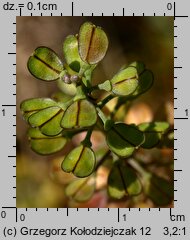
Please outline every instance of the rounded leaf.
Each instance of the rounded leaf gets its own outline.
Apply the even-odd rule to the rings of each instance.
[[[88,101],[83,99],[84,100],[79,100],[70,105],[66,110],[63,116],[62,123],[61,121],[61,126],[64,128],[70,129],[71,128],[82,128],[91,126],[95,124],[97,120],[97,115],[96,110],[93,104]]]
[[[54,51],[49,48],[45,47],[40,47],[36,48],[32,56],[31,55],[28,61],[28,68],[31,74],[35,77],[41,80],[49,81],[56,80],[58,79],[60,74],[63,70],[63,64],[61,60],[59,58]]]
[[[141,183],[132,167],[127,164],[123,161],[119,161],[115,163],[110,172],[108,179],[108,192],[110,196],[114,198],[119,199],[123,198],[125,196],[132,196],[140,194],[142,189]]]
[[[174,196],[174,186],[173,181],[171,182],[154,174],[148,174],[144,180],[144,191],[147,196],[158,206],[163,206],[169,204],[173,200]]]
[[[72,99],[72,96],[66,94],[62,92],[55,92],[51,97],[57,102],[66,103]]]
[[[139,61],[135,61],[128,66],[136,68],[138,76],[138,85],[136,89],[129,98],[133,98],[139,95],[144,93],[145,92],[150,89],[153,84],[154,78],[153,73],[145,68],[145,64]]]
[[[95,166],[95,155],[92,149],[83,145],[80,145],[72,150],[64,159],[62,163],[62,169],[66,172],[72,172],[75,176],[80,177],[86,177],[90,175],[93,171]]]
[[[165,131],[169,128],[169,124],[166,122],[152,122],[150,123],[143,123],[139,125],[138,126],[139,130],[141,130],[145,135],[145,140],[141,147],[148,149],[151,148],[155,147],[160,141]]]
[[[123,123],[117,123],[113,125],[113,127],[107,132],[106,139],[107,143],[111,151],[121,157],[127,157],[131,155],[135,149],[141,145],[144,141],[144,134],[140,131],[136,127],[132,125],[128,125]]]
[[[100,27],[96,27],[96,26],[89,22],[85,22],[80,28],[79,35],[79,52],[81,59],[89,64],[95,64],[101,61],[104,57],[107,51],[108,45],[108,39],[106,33]]]
[[[39,154],[44,155],[46,155],[54,153],[61,150],[65,145],[67,141],[68,140],[61,135],[55,136],[57,137],[49,137],[42,134],[39,129],[34,128],[30,128],[28,132],[28,135],[30,143],[32,150]]]
[[[78,72],[79,72],[82,66],[87,65],[87,66],[89,65],[82,61],[79,55],[78,46],[78,41],[77,37],[73,35],[69,35],[65,40],[63,44],[63,49],[64,55],[66,62],[73,71]]]
[[[80,202],[87,201],[90,199],[95,191],[95,184],[96,186],[95,178],[92,174],[90,177],[78,179],[73,180],[66,188],[65,191],[66,196],[70,197],[76,201]]]
[[[59,134],[63,131],[63,129],[60,124],[63,116],[63,110],[59,110],[53,117],[52,115],[52,118],[42,124],[39,128],[42,133],[48,136],[55,136]]]
[[[62,109],[59,107],[56,106],[52,107],[46,108],[35,113],[31,115],[28,119],[29,124],[33,127],[39,127],[40,131],[44,134],[49,136],[53,136],[57,135],[63,130],[60,124],[63,116],[63,109]]]
[[[34,98],[32,99],[28,99],[24,101],[20,104],[20,108],[24,118],[27,122],[30,116],[36,112],[45,108],[56,106],[57,104],[56,102],[49,98]]]
[[[133,94],[132,95],[132,96],[136,96],[142,94],[151,88],[153,84],[154,78],[153,73],[149,70],[145,70],[139,77],[139,83],[137,88]]]
[[[132,66],[130,66],[125,69],[121,70],[111,79],[112,91],[115,95],[122,96],[127,96],[132,94],[136,89],[138,85],[138,73],[136,68]]]

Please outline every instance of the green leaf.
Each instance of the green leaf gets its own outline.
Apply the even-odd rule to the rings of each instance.
[[[50,136],[54,136],[59,134],[63,130],[60,124],[63,116],[64,109],[65,109],[64,105],[64,101],[60,102],[56,102],[48,98],[37,98],[35,99],[29,99],[22,102],[20,107],[23,114],[25,120],[33,127],[39,127],[41,132],[46,135]],[[70,98],[69,99],[68,97],[66,102],[68,102]]]
[[[90,175],[93,171],[95,166],[95,155],[92,149],[83,145],[80,145],[72,150],[64,159],[62,163],[62,169],[66,172],[72,172],[75,176],[80,177],[86,177]]]
[[[63,50],[66,62],[72,70],[78,73],[79,73],[80,69],[85,66],[89,66],[89,65],[82,61],[79,55],[78,48],[78,40],[76,36],[72,35],[69,35],[65,40],[63,44]]]
[[[129,97],[129,99],[137,97],[137,96],[142,94],[151,88],[153,84],[154,78],[153,73],[149,70],[146,69],[144,63],[143,63],[139,61],[132,62],[129,66],[136,68],[138,75],[138,85],[135,91]]]
[[[96,26],[89,22],[85,22],[80,28],[79,35],[79,52],[81,59],[89,64],[95,64],[101,61],[104,57],[107,51],[108,45],[108,39],[106,34],[100,27],[96,27]]]
[[[162,141],[160,141],[159,145],[156,147],[161,148],[165,147],[168,148],[174,148],[174,132],[175,131],[171,130],[169,131],[162,136]]]
[[[64,83],[64,80],[63,82],[60,78],[57,82],[57,85],[62,92],[70,96],[74,96],[76,93],[76,86],[73,84],[68,84]]]
[[[95,64],[93,65],[92,65],[87,69],[84,71],[84,77],[82,77],[83,84],[88,88],[92,87],[91,86],[92,76],[93,71],[96,67],[98,65]]]
[[[145,69],[145,64],[144,63],[139,61],[134,61],[136,62],[133,62],[128,66],[136,68],[138,75],[142,74]]]
[[[139,125],[138,126],[139,130],[141,130],[145,135],[145,140],[141,147],[149,149],[155,147],[160,141],[165,131],[169,128],[169,124],[166,122],[153,122],[149,123],[143,123]]]
[[[106,139],[107,143],[111,151],[121,157],[127,157],[131,155],[137,147],[138,148],[144,141],[144,134],[140,131],[135,126],[129,125],[122,123],[117,123],[113,125],[113,127],[107,132]]]
[[[28,68],[31,74],[35,77],[41,80],[49,81],[56,80],[58,79],[60,74],[63,70],[63,64],[61,60],[59,58],[54,51],[49,48],[45,47],[40,47],[36,48],[32,56],[31,55],[28,61]]]
[[[60,107],[55,106],[53,107],[46,108],[42,110],[41,110],[29,117],[28,121],[31,126],[34,127],[38,127],[42,125],[53,118],[53,117],[57,115],[61,109]]]
[[[55,137],[49,137],[42,134],[39,129],[34,128],[30,128],[28,132],[28,135],[30,143],[32,150],[39,154],[44,155],[46,155],[54,153],[60,151],[65,145],[67,141],[68,140],[61,135],[59,135]]]
[[[59,134],[63,131],[63,129],[60,124],[61,124],[61,122],[63,115],[63,110],[59,110],[53,117],[52,115],[52,118],[43,123],[39,128],[42,133],[48,136],[55,136]]]
[[[69,197],[70,197],[76,201],[80,202],[87,201],[92,197],[94,192],[95,192],[95,187],[96,181],[95,183],[95,178],[92,174],[90,177],[78,179],[73,180],[66,188],[65,191],[66,196]]]
[[[63,109],[62,109],[59,107],[56,106],[52,107],[46,108],[35,113],[31,115],[28,119],[29,124],[33,127],[39,127],[41,132],[44,134],[49,136],[53,136],[57,135],[63,130],[60,124],[63,116]]]
[[[28,99],[23,101],[20,106],[21,111],[25,112],[34,111],[40,110],[48,107],[56,106],[58,104],[55,101],[49,98],[31,98],[33,99]]]
[[[66,94],[62,92],[57,92],[53,94],[52,97],[56,102],[66,103],[72,99],[72,96]]]
[[[98,83],[98,88],[101,90],[106,90],[104,91],[110,92],[112,90],[112,86],[110,81],[108,80],[104,81],[103,83],[99,84]]]
[[[115,95],[120,96],[127,96],[132,94],[136,89],[138,85],[138,73],[136,68],[132,66],[130,66],[125,69],[121,70],[111,79],[112,91]]]
[[[108,192],[110,196],[114,198],[119,199],[123,198],[125,196],[132,196],[140,194],[142,189],[141,183],[138,178],[135,172],[131,166],[120,160],[120,161],[115,162],[114,166],[112,168],[108,178]]]
[[[169,204],[173,200],[174,196],[174,186],[173,181],[171,182],[154,174],[147,174],[144,180],[144,191],[147,196],[158,206],[163,206]]]
[[[84,100],[79,100],[75,102],[67,108],[63,116],[63,118],[61,124],[62,127],[67,129],[74,128],[82,128],[91,126],[95,124],[97,120],[97,115],[96,110],[93,104],[88,101],[83,99]]]
[[[51,99],[49,98],[35,98],[31,99],[28,99],[24,101],[20,104],[20,108],[22,113],[25,120],[28,121],[28,119],[31,115],[40,110],[50,107],[57,106],[57,103]]]
[[[138,86],[136,90],[132,95],[132,96],[136,96],[142,94],[147,91],[152,87],[154,79],[153,73],[150,71],[149,70],[145,70],[139,77],[139,82]]]

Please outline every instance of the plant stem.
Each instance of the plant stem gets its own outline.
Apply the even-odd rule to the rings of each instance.
[[[105,154],[103,156],[98,162],[96,166],[95,171],[101,166],[110,154],[112,152],[109,150],[107,150]]]
[[[119,98],[118,99],[117,103],[114,108],[114,109],[111,114],[111,117],[113,117],[122,105],[127,103],[127,97],[121,97]]]
[[[111,94],[106,97],[101,101],[96,104],[98,105],[101,110],[102,106],[103,108],[105,104],[106,105],[107,101],[108,102],[115,97],[115,96]]]
[[[60,103],[60,107],[64,110],[65,110],[73,103],[73,99],[70,100],[64,103]]]
[[[92,145],[91,141],[90,140],[93,129],[93,127],[92,127],[88,129],[85,139],[81,142],[82,144],[88,147],[91,147]]]
[[[128,161],[133,168],[140,173],[141,176],[147,175],[148,174],[146,170],[136,161],[134,160],[136,159],[131,159],[131,157]]]
[[[99,107],[96,107],[96,109],[100,118],[102,121],[104,125],[105,125],[108,120],[104,113],[103,112]]]
[[[82,99],[85,99],[86,97],[85,91],[83,86],[82,85],[78,85],[80,86],[77,86],[76,94],[74,98],[74,102],[75,101]]]

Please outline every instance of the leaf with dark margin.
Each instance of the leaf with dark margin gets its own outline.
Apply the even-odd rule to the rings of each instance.
[[[89,22],[87,22],[81,25],[79,32],[79,52],[81,59],[85,62],[89,64],[95,64],[101,61],[104,57],[107,51],[108,45],[108,39],[106,33],[100,27],[96,27],[96,26]]]
[[[158,176],[154,174],[147,174],[144,180],[144,191],[145,193],[156,205],[161,206],[167,205],[170,204],[174,197],[174,183]]]
[[[93,171],[95,166],[95,155],[92,149],[83,145],[80,145],[72,150],[64,159],[62,163],[62,167],[63,171],[68,172],[72,172],[75,176],[80,177],[86,177],[90,175]]]
[[[55,137],[49,137],[45,135],[42,134],[39,129],[34,128],[30,128],[28,131],[28,135],[30,143],[32,150],[39,154],[44,155],[52,154],[53,153],[60,151],[65,145],[67,141],[68,140],[61,135],[59,135]]]
[[[141,147],[149,149],[155,147],[160,141],[162,137],[162,136],[169,127],[169,124],[166,122],[153,122],[149,123],[143,123],[139,125],[138,126],[139,130],[141,130],[145,135],[145,141],[141,146]]]
[[[107,143],[111,151],[112,151],[116,154],[121,157],[127,157],[131,155],[137,147],[138,148],[144,141],[144,135],[140,130],[139,132],[138,128],[132,125],[128,125],[124,123],[117,123],[113,125],[113,127],[107,132],[106,139]]]
[[[50,107],[57,106],[57,103],[53,100],[49,98],[34,98],[25,100],[20,104],[20,108],[22,113],[25,120],[28,121],[28,119],[31,115],[40,110]]]
[[[50,81],[57,80],[59,77],[60,73],[64,70],[62,61],[59,58],[53,50],[49,48],[45,47],[39,47],[37,48],[36,48],[32,56],[29,58],[27,66],[28,66],[28,69],[33,76],[41,80]]]
[[[62,127],[67,129],[78,128],[82,128],[89,127],[95,124],[97,120],[97,115],[96,110],[93,104],[86,100],[79,100],[75,102],[67,108],[63,116],[63,118],[61,124]]]
[[[110,80],[112,87],[112,91],[115,95],[120,96],[126,96],[130,95],[137,89],[138,83],[138,73],[136,68],[132,66],[130,66],[125,69],[121,70]]]
[[[64,55],[66,62],[72,70],[78,73],[79,73],[80,69],[86,66],[87,67],[90,65],[82,61],[82,59],[80,57],[78,49],[78,41],[77,37],[73,35],[69,35],[65,40],[63,44],[63,49]]]
[[[123,198],[125,196],[132,196],[140,194],[142,189],[141,183],[136,174],[133,168],[125,162],[121,160],[115,162],[110,172],[108,179],[108,192],[110,196],[114,198],[119,199]]]

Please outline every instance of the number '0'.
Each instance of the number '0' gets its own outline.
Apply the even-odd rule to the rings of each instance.
[[[172,10],[172,3],[168,3],[167,5],[167,9],[170,10]]]

